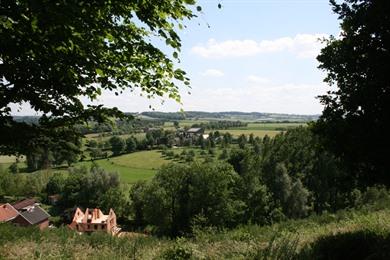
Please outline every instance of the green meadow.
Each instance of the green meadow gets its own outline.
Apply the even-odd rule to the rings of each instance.
[[[128,183],[133,183],[139,180],[148,180],[152,178],[160,167],[165,164],[169,163],[169,160],[163,158],[160,152],[156,150],[150,151],[142,151],[110,158],[97,160],[94,161],[96,164],[108,171],[114,172],[118,173],[122,181]],[[93,163],[90,161],[86,161],[75,164],[75,166],[85,166],[90,167]]]

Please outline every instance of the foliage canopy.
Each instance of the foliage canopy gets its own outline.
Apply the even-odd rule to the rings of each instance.
[[[182,22],[195,16],[189,7],[196,2],[192,0],[134,1],[77,1],[19,0],[17,1],[1,1],[0,50],[0,142],[3,152],[14,153],[22,150],[18,143],[36,136],[49,134],[44,130],[56,127],[69,128],[79,122],[83,122],[91,117],[98,121],[103,121],[108,116],[124,116],[117,108],[109,109],[99,105],[89,105],[85,107],[82,102],[83,98],[93,101],[104,91],[114,91],[116,95],[126,90],[140,89],[147,97],[164,96],[180,101],[178,86],[180,81],[189,86],[189,81],[183,70],[174,68],[173,58],[177,60],[181,45],[181,41],[176,31],[183,27]],[[14,121],[11,115],[11,104],[29,104],[34,110],[43,114],[39,125],[30,125]],[[167,56],[158,46],[161,40],[173,51],[172,57]]]
[[[333,0],[331,2],[334,12],[340,16],[342,33],[339,38],[332,37],[317,58],[320,63],[320,68],[327,72],[327,76],[325,80],[329,85],[337,87],[319,98],[325,107],[316,128],[317,132],[321,134],[330,148],[349,163],[352,172],[358,176],[364,184],[375,182],[390,184],[390,176],[387,172],[387,152],[390,142],[389,134],[390,130],[390,80],[388,70],[390,66],[390,3],[386,1],[356,0],[347,0],[340,4]]]

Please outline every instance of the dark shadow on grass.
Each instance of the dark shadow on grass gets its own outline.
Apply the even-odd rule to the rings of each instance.
[[[371,259],[369,260],[378,259],[390,259],[390,233],[386,231],[384,235],[375,233],[372,231],[358,231],[356,232],[340,234],[322,237],[304,248],[298,256],[297,259],[330,259],[334,260],[341,259],[345,260],[350,259]]]

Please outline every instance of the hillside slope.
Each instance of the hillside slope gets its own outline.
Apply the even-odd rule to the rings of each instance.
[[[82,259],[101,259],[110,257],[114,259],[364,259],[368,258],[377,259],[390,259],[390,209],[382,209],[373,212],[363,211],[342,211],[335,214],[329,214],[304,220],[289,221],[282,223],[264,227],[254,226],[244,226],[240,228],[228,231],[220,231],[210,230],[196,231],[194,238],[182,238],[174,240],[136,235],[128,233],[119,238],[102,234],[84,235],[79,235],[65,228],[53,229],[42,232],[29,228],[18,228],[4,224],[0,225],[0,259],[67,259],[71,258]]]

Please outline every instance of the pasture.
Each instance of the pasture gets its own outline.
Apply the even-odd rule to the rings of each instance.
[[[11,164],[15,162],[16,162],[16,156],[0,155],[0,164]],[[23,156],[19,158],[20,163],[21,162],[25,160],[25,157]]]
[[[148,180],[152,178],[156,173],[159,168],[163,165],[169,163],[169,160],[163,158],[160,152],[156,150],[150,151],[142,151],[109,158],[105,159],[95,160],[98,165],[104,169],[110,172],[117,172],[121,178],[122,182],[129,183],[134,183],[140,180]],[[93,163],[90,161],[86,161],[75,164],[75,166],[85,166],[90,167]]]
[[[184,150],[187,154],[191,149],[195,155],[194,160],[203,160],[207,157],[201,154],[202,150],[199,148],[192,147],[194,148],[178,148],[168,149],[168,151],[173,151],[175,156],[170,157],[161,155],[163,153],[159,150],[141,151],[109,158],[97,160],[93,161],[98,165],[109,172],[117,172],[119,175],[122,182],[131,184],[141,180],[151,180],[153,177],[162,166],[171,162],[180,163],[187,163],[185,160],[185,155],[182,154]],[[75,164],[76,167],[83,166],[92,167],[92,161],[85,161]],[[215,160],[221,154],[221,150],[216,147],[214,156]]]

